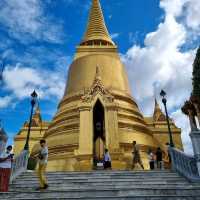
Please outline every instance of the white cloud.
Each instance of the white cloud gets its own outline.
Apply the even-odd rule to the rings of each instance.
[[[110,35],[112,39],[115,39],[119,37],[120,33],[113,33]]]
[[[168,15],[169,14],[170,14],[176,17],[176,16],[180,16],[182,13],[184,4],[190,0],[161,0],[160,3],[160,7],[164,9]]]
[[[190,129],[189,120],[187,116],[183,114],[181,110],[179,110],[181,109],[177,110],[171,114],[171,117],[175,119],[176,119],[176,125],[182,129],[182,139],[184,147],[184,148],[187,153],[192,155],[193,154],[193,150],[190,137],[189,135],[191,130]]]
[[[37,91],[40,99],[49,99],[52,97],[57,98],[55,99],[60,99],[63,95],[65,83],[65,76],[63,73],[54,71],[37,69],[30,68],[22,66],[18,63],[15,67],[7,66],[5,70],[3,75],[4,81],[4,90],[5,90],[13,95],[10,97],[4,107],[11,103],[13,103],[13,101],[20,100],[27,98],[33,90]]]
[[[21,42],[25,42],[25,43],[29,42],[33,40],[41,40],[56,43],[61,43],[63,35],[62,25],[58,20],[55,24],[51,18],[46,16],[44,10],[44,2],[40,0],[2,0],[0,3],[0,23],[2,27],[6,27],[7,31],[8,31],[9,35],[17,39]]]
[[[191,26],[192,24],[186,23],[186,19],[191,16],[192,9],[191,7],[195,6],[195,0],[161,0],[160,5],[165,11],[165,16],[163,22],[160,23],[156,31],[146,35],[143,47],[137,45],[133,45],[122,58],[127,68],[128,73],[133,95],[137,100],[144,113],[147,115],[151,115],[153,111],[152,104],[154,97],[159,95],[159,93],[162,88],[166,90],[168,94],[168,107],[177,125],[181,127],[183,131],[183,144],[184,142],[186,152],[191,153],[191,143],[187,136],[189,129],[189,125],[187,120],[180,110],[180,108],[184,103],[185,100],[189,98],[192,88],[191,80],[192,74],[192,65],[194,58],[196,49],[190,49],[182,52],[182,46],[187,44],[189,37],[191,37]],[[200,23],[200,18],[195,18],[195,28],[198,27],[197,23]],[[194,30],[192,34],[196,34]]]
[[[186,32],[183,26],[182,25],[177,23],[175,19],[172,15],[167,15],[164,22],[159,25],[157,31],[155,32],[150,33],[146,36],[145,43],[146,47],[154,47],[162,51],[159,53],[162,53],[166,55],[166,56],[170,54],[169,53],[168,51],[175,51],[183,44],[184,44],[186,37]]]
[[[143,33],[141,33],[138,31],[134,32],[130,32],[128,33],[129,41],[131,44],[135,44],[139,43],[140,38],[142,34]]]
[[[12,97],[11,96],[7,96],[3,97],[0,96],[0,108],[5,108],[11,103]]]
[[[18,65],[16,67],[12,68],[13,67],[8,67],[5,69],[3,79],[4,77],[4,83],[7,90],[12,91],[15,95],[15,96],[19,98],[23,98],[27,96],[30,92],[34,90],[34,88],[40,85],[42,85],[43,81],[38,72],[33,69],[29,68],[23,68]]]
[[[161,0],[160,7],[161,5],[161,8],[165,9],[166,13],[169,14],[173,15],[175,17],[181,17],[180,23],[182,23],[186,25],[186,26],[190,28],[194,31],[196,31],[200,29],[200,11],[199,13],[200,7],[200,1],[198,0]],[[197,32],[196,34],[198,34]]]
[[[186,10],[187,8],[186,12],[187,12],[186,16],[186,20],[187,26],[197,31],[199,31],[200,29],[200,1],[198,0],[190,0],[190,1],[188,0]]]
[[[110,19],[112,19],[112,14],[111,14],[107,17]]]

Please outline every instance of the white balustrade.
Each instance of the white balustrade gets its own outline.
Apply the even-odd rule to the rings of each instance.
[[[29,152],[27,150],[23,150],[14,160],[13,164],[12,162],[12,167],[10,180],[11,184],[13,180],[27,170],[27,166],[28,162]]]
[[[188,180],[192,181],[196,182],[195,181],[199,182],[200,181],[200,177],[198,171],[197,165],[197,161],[196,161],[195,157],[191,156],[188,155],[184,153],[184,152],[172,147],[169,147],[169,151],[171,158],[172,162],[172,166],[173,170],[177,171],[179,173],[188,179]]]

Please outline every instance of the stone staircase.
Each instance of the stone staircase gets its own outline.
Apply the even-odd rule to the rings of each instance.
[[[14,200],[21,199],[25,200],[32,199],[60,200],[64,199],[69,200],[89,200],[98,199],[109,200],[107,199],[119,200],[129,199],[136,200],[200,200],[200,184],[196,183],[189,183],[187,180],[176,173],[168,171],[95,171],[91,172],[60,172],[48,173],[48,181],[50,186],[47,190],[38,192],[34,190],[38,185],[38,181],[34,172],[28,172],[22,175],[15,180],[12,185],[9,192],[4,194],[0,193],[0,199],[5,200],[10,199]]]

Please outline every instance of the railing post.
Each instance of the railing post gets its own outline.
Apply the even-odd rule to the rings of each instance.
[[[200,130],[194,130],[192,131],[191,131],[190,135],[193,147],[194,152],[194,156],[196,160],[198,170],[199,176],[200,174]]]
[[[171,147],[169,147],[169,152],[171,157],[172,163],[172,169],[176,171],[181,174],[187,178],[191,181],[196,181],[200,182],[200,178],[197,165],[196,163],[196,159],[194,157],[187,155],[183,152],[175,148]]]
[[[11,175],[10,180],[11,184],[12,182],[16,177],[20,175],[27,170],[28,158],[29,152],[27,150],[23,150],[14,160],[13,165],[12,163]]]
[[[171,157],[171,169],[174,171],[176,171],[176,165],[173,165],[177,162],[175,161],[176,159],[176,155],[173,155],[176,153],[173,151],[173,147],[169,146],[168,149],[169,156]]]

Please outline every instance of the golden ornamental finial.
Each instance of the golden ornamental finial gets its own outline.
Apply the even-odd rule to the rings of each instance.
[[[101,45],[102,44],[107,44],[114,45],[114,43],[111,38],[106,27],[105,23],[104,18],[99,0],[93,0],[90,12],[89,19],[85,35],[81,44],[81,45],[86,44],[95,45],[98,41],[102,41]]]
[[[35,109],[35,114],[40,114],[40,112],[41,114],[39,105],[38,103],[36,110]]]
[[[158,103],[156,97],[155,99],[155,109],[160,109],[160,107]]]

